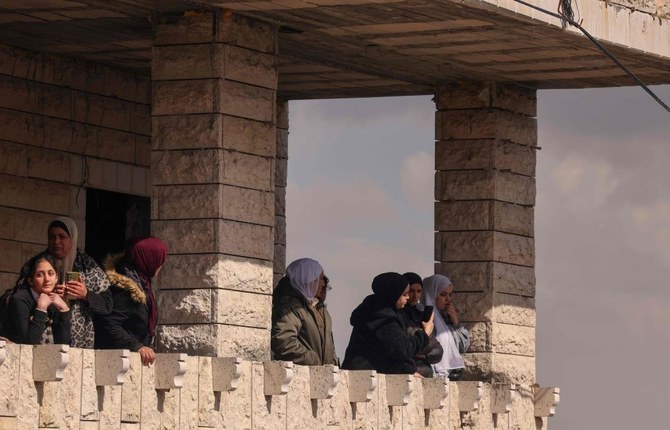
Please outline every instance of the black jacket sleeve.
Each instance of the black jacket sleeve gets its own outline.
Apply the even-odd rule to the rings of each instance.
[[[132,309],[137,306],[126,291],[113,287],[112,286],[114,307],[112,311],[107,315],[101,316],[96,319],[100,335],[104,337],[104,345],[110,348],[129,349],[135,352],[144,346],[135,335],[128,331],[125,324],[133,320]]]
[[[381,326],[376,330],[375,335],[385,350],[388,356],[408,359],[413,360],[416,354],[427,346],[429,342],[428,336],[423,330],[419,330],[413,335],[407,334],[406,329],[398,322],[390,322]]]
[[[93,315],[108,315],[112,311],[113,305],[113,301],[112,294],[109,288],[100,292],[94,292],[89,290],[87,294],[87,298],[88,306]]]
[[[65,344],[69,345],[71,342],[71,313],[69,310],[65,312],[54,311],[54,320],[52,326],[52,330],[55,344]]]

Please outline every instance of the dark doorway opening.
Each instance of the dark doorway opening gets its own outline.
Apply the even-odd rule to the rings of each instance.
[[[122,252],[127,239],[134,237],[141,237],[150,235],[150,198],[88,188],[87,188],[86,211],[86,235],[85,252],[101,264],[107,254]]]

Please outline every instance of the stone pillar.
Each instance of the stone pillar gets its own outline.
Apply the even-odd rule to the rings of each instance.
[[[289,102],[279,99],[277,101],[277,136],[275,170],[275,233],[274,256],[274,280],[273,285],[276,286],[285,270],[286,262],[286,192],[288,169],[288,145],[289,123]]]
[[[269,359],[271,297],[273,274],[275,209],[274,184],[276,143],[277,33],[273,25],[227,13],[188,12],[178,16],[161,16],[156,28],[152,64],[152,233],[168,243],[170,255],[159,279],[159,350],[205,355],[236,356],[259,360]]]
[[[471,331],[472,343],[466,357],[468,378],[526,384],[535,383],[535,312],[534,235],[535,173],[537,142],[536,95],[534,90],[514,86],[483,82],[449,82],[437,86],[435,209],[435,271],[450,276],[455,286],[455,301],[463,321]]]

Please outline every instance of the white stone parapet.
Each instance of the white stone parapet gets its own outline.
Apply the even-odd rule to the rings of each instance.
[[[559,399],[559,389],[523,385],[493,384],[476,381],[450,382],[443,378],[418,379],[411,375],[383,375],[370,370],[348,371],[332,365],[309,367],[281,361],[254,362],[237,357],[200,357],[183,354],[158,354],[154,366],[142,365],[139,353],[122,350],[94,351],[58,345],[28,345],[0,344],[0,353],[6,357],[0,364],[0,429],[59,428],[63,429],[142,428],[290,429],[299,428],[385,429],[392,428],[414,429],[467,428],[472,430],[502,428],[545,429]]]
[[[310,399],[329,399],[333,397],[336,388],[340,381],[340,370],[338,366],[330,365],[326,365],[322,366],[310,366]]]
[[[95,374],[96,386],[107,386],[122,385],[125,380],[125,376],[130,367],[130,361],[129,359],[130,351],[126,349],[117,349],[113,350],[95,350]]]
[[[212,391],[217,392],[225,392],[234,391],[237,387],[242,371],[242,358],[238,357],[213,357],[211,360],[212,384]]]

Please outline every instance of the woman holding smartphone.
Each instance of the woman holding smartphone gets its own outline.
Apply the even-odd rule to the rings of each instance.
[[[108,314],[112,308],[112,299],[109,289],[110,283],[104,272],[93,259],[77,247],[78,239],[78,230],[74,221],[67,217],[58,217],[50,223],[47,230],[48,236],[48,244],[45,253],[53,258],[60,283],[54,288],[54,292],[66,300],[71,310],[71,347],[94,348],[94,337],[93,316]],[[19,282],[24,278],[28,268],[24,264]]]
[[[445,276],[437,274],[423,279],[422,301],[425,306],[434,306],[434,320],[437,339],[442,346],[443,352],[442,359],[433,365],[436,376],[448,376],[450,380],[460,380],[465,364],[462,356],[468,348],[470,343],[468,330],[461,324],[455,307],[451,299],[453,291],[453,283]]]

